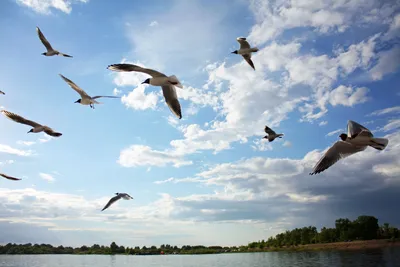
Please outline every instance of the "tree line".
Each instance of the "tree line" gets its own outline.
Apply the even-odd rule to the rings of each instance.
[[[347,242],[357,240],[389,239],[400,238],[400,232],[398,228],[390,226],[387,222],[380,226],[379,226],[377,217],[371,216],[367,216],[363,215],[352,221],[346,218],[340,218],[335,221],[335,228],[328,228],[324,227],[318,232],[315,226],[311,226],[298,228],[278,234],[274,237],[271,237],[266,240],[249,243],[248,247],[253,249],[257,248],[284,247],[311,244],[341,242]]]
[[[207,246],[198,245],[194,246],[186,245],[180,247],[167,244],[161,245],[160,247],[152,246],[148,247],[144,246],[127,247],[119,246],[114,242],[107,246],[95,244],[91,246],[71,247],[57,246],[53,246],[49,244],[15,244],[9,243],[3,246],[0,245],[0,254],[111,254],[146,255],[173,254],[209,254],[220,253],[243,252],[251,251],[257,249],[268,250],[268,248],[277,248],[309,244],[338,242],[358,240],[387,239],[395,239],[400,238],[400,232],[398,228],[393,227],[386,223],[381,226],[378,225],[378,219],[372,216],[359,216],[356,220],[352,221],[342,218],[335,220],[335,228],[328,228],[324,227],[318,232],[315,226],[311,226],[293,229],[277,235],[268,239],[250,243],[247,245],[237,247]]]

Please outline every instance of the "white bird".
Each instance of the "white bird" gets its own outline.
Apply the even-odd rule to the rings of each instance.
[[[15,180],[13,181],[22,180],[20,178],[16,178],[11,176],[5,175],[7,174],[0,173],[0,177],[1,176],[9,180]]]
[[[81,99],[79,99],[73,103],[79,103],[83,105],[90,105],[90,107],[94,109],[94,104],[102,104],[102,103],[95,100],[96,99],[103,97],[108,98],[119,98],[121,97],[113,96],[96,96],[92,97],[90,96],[82,89],[69,79],[65,77],[61,74],[59,74],[62,79],[73,89],[81,96]]]
[[[38,133],[43,131],[44,132],[49,135],[54,137],[58,137],[62,135],[61,133],[57,132],[56,132],[51,128],[49,127],[24,118],[23,117],[11,112],[5,110],[1,110],[1,114],[2,113],[7,117],[15,122],[31,126],[34,127],[27,133]]]
[[[48,56],[61,55],[59,56],[69,57],[73,57],[67,54],[64,54],[56,50],[54,50],[39,28],[40,27],[36,27],[36,30],[41,41],[46,48],[48,50],[45,52],[41,54],[43,55]]]
[[[124,72],[130,72],[132,71],[145,73],[153,77],[145,80],[142,84],[149,84],[155,86],[161,86],[165,100],[168,106],[173,113],[181,120],[182,116],[181,107],[177,95],[175,87],[183,88],[183,86],[175,75],[170,76],[166,76],[166,75],[157,71],[151,69],[143,68],[139,66],[131,64],[112,64],[106,68],[113,71]]]
[[[4,92],[0,90],[0,94],[5,95],[5,93]]]
[[[332,147],[328,149],[321,159],[318,161],[310,175],[317,174],[327,169],[341,159],[365,150],[368,145],[378,150],[384,150],[388,144],[389,140],[385,138],[374,138],[372,133],[368,129],[361,125],[353,121],[349,120],[347,125],[348,130],[347,134],[343,133],[339,135],[342,141],[337,141]]]
[[[240,49],[232,52],[231,53],[242,55],[242,56],[253,69],[255,70],[255,68],[251,58],[252,53],[255,52],[259,51],[260,50],[256,47],[251,48],[249,44],[244,37],[238,37],[236,40],[238,41],[240,45]]]
[[[272,129],[267,126],[265,126],[264,131],[269,135],[267,135],[262,138],[268,139],[269,142],[271,142],[276,138],[283,138],[281,137],[285,134],[276,134],[276,132],[272,130]]]
[[[115,192],[116,196],[111,198],[109,201],[101,211],[103,211],[109,207],[110,206],[117,201],[122,198],[126,200],[129,200],[134,198],[129,195],[130,194],[124,193],[116,193]]]

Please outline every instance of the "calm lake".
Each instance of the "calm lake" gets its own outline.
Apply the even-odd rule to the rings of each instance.
[[[338,251],[310,252],[281,252],[259,253],[226,254],[208,255],[168,255],[146,256],[124,256],[120,255],[114,256],[92,255],[0,255],[0,266],[4,267],[111,267],[134,266],[151,267],[155,266],[160,267],[179,267],[183,266],[192,267],[267,267],[315,267],[320,266],[339,267],[396,267],[400,266],[400,247],[392,247],[378,250],[354,251],[343,252]]]

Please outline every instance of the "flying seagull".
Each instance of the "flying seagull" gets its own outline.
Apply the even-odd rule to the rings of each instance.
[[[116,196],[112,197],[109,201],[101,211],[103,211],[109,207],[110,206],[117,201],[122,198],[126,200],[129,200],[134,198],[129,195],[130,194],[124,193],[116,193],[115,192]]]
[[[351,155],[365,150],[368,145],[378,150],[384,150],[388,144],[389,140],[385,138],[374,138],[370,130],[361,125],[356,122],[350,120],[348,121],[347,130],[348,130],[347,134],[343,133],[338,136],[342,139],[334,143],[332,147],[330,147],[316,165],[310,175],[317,174],[327,169],[341,159],[345,158]]]
[[[59,56],[69,57],[73,57],[67,54],[64,54],[56,50],[54,50],[39,28],[40,27],[36,27],[36,30],[41,41],[46,48],[48,50],[45,52],[41,54],[43,55],[48,56],[61,55]]]
[[[17,181],[18,180],[22,180],[20,178],[16,178],[11,176],[5,175],[7,174],[0,173],[0,177],[1,176],[9,180]]]
[[[269,135],[267,135],[262,138],[268,139],[269,142],[271,142],[276,138],[283,138],[281,137],[285,134],[276,134],[276,132],[272,130],[272,129],[267,126],[265,126],[264,131]]]
[[[0,94],[5,95],[5,93],[4,92],[0,90]]]
[[[251,48],[249,44],[244,37],[238,37],[236,40],[238,41],[240,45],[240,49],[232,52],[231,53],[242,55],[242,56],[251,67],[255,70],[255,68],[251,58],[252,53],[255,52],[259,51],[259,49],[257,47]]]
[[[61,133],[55,131],[49,127],[44,125],[42,125],[30,120],[28,120],[18,115],[11,112],[9,112],[5,110],[1,110],[1,114],[2,113],[10,119],[18,123],[24,124],[34,127],[27,133],[38,133],[43,131],[47,134],[54,137],[58,137],[62,135]]]
[[[173,113],[181,120],[182,116],[181,107],[177,95],[175,87],[183,88],[182,84],[179,81],[175,75],[170,76],[166,76],[166,75],[162,73],[151,69],[143,68],[139,66],[131,64],[112,64],[106,68],[113,71],[122,72],[130,72],[132,71],[145,73],[153,77],[145,80],[142,84],[149,84],[155,86],[161,86],[165,100],[168,106]]]
[[[73,89],[81,96],[81,99],[79,99],[73,103],[79,103],[83,105],[90,105],[90,107],[94,109],[94,104],[102,104],[102,103],[95,100],[96,99],[103,97],[108,98],[119,98],[121,97],[113,96],[96,96],[92,97],[88,95],[85,91],[78,86],[72,81],[61,74],[59,74],[62,79]]]

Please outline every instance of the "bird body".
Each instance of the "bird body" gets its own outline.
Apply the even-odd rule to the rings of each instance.
[[[265,126],[264,131],[269,135],[264,136],[263,138],[267,139],[270,142],[274,141],[277,138],[283,138],[281,137],[285,134],[278,134],[270,128],[267,126]]]
[[[342,139],[333,144],[333,146],[328,149],[323,156],[317,163],[310,174],[311,175],[320,173],[327,169],[341,159],[345,158],[356,153],[363,151],[369,146],[370,146],[378,150],[384,150],[388,144],[389,140],[385,138],[375,138],[369,130],[363,126],[353,121],[349,120],[348,123],[348,134],[343,133],[338,136]]]
[[[117,195],[115,196],[109,200],[109,201],[104,207],[101,211],[104,211],[106,209],[121,198],[127,200],[133,199],[134,198],[129,195],[130,194],[124,193],[114,193]]]
[[[67,54],[64,54],[52,48],[51,44],[50,44],[41,31],[39,27],[36,27],[36,30],[38,34],[39,38],[44,46],[46,47],[47,51],[43,53],[42,54],[42,55],[47,56],[52,56],[57,55],[67,57],[73,57]]]
[[[5,93],[4,92],[0,90],[0,94],[5,95]]]
[[[49,135],[54,137],[58,137],[62,135],[61,133],[57,132],[56,132],[51,128],[45,125],[42,125],[33,121],[29,120],[26,119],[21,116],[11,112],[5,110],[1,110],[1,113],[10,119],[18,123],[24,124],[33,127],[28,133],[35,133],[44,132]]]
[[[121,97],[113,96],[96,96],[92,97],[88,95],[85,91],[78,86],[71,80],[67,78],[61,74],[59,74],[62,79],[74,90],[82,97],[76,101],[75,102],[75,103],[79,103],[82,105],[88,105],[92,108],[94,109],[94,104],[102,104],[102,103],[95,100],[98,98],[104,97],[109,98],[119,98]]]
[[[183,88],[183,86],[175,75],[170,76],[166,76],[166,75],[160,72],[150,69],[131,64],[122,63],[120,64],[113,64],[108,66],[107,69],[114,71],[121,72],[132,72],[130,71],[139,72],[145,73],[153,77],[145,80],[142,84],[146,83],[155,86],[162,86],[163,95],[168,106],[172,113],[174,113],[180,120],[182,117],[181,107],[177,95],[175,87]]]
[[[238,41],[240,45],[240,49],[238,50],[233,51],[232,53],[241,55],[251,67],[255,70],[254,64],[252,60],[251,59],[252,53],[257,52],[260,50],[256,47],[250,47],[250,45],[244,37],[238,37],[237,40]]]

